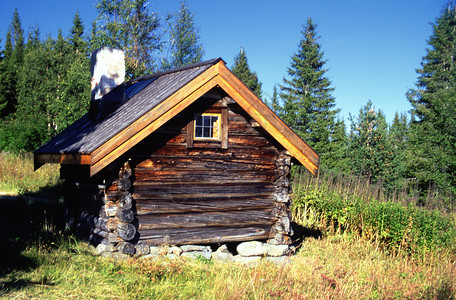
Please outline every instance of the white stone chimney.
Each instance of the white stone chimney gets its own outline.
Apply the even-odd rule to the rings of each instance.
[[[125,54],[123,50],[115,49],[106,47],[102,47],[91,53],[91,72],[92,76],[91,83],[91,103],[89,113],[89,118],[93,119],[108,114],[109,112],[123,101],[123,90],[119,93],[103,98],[106,95],[111,91],[122,84],[125,79]]]

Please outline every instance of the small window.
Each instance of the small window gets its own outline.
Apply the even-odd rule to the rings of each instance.
[[[195,115],[195,119],[194,124],[195,124],[194,131],[194,135],[195,139],[213,139],[220,140],[220,127],[221,121],[220,114],[202,114],[200,115]]]

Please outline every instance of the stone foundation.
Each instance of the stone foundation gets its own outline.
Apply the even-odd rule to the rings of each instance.
[[[154,259],[167,258],[172,259],[181,258],[210,260],[221,263],[235,263],[247,266],[253,266],[264,260],[276,264],[282,264],[289,261],[290,250],[288,245],[278,245],[256,241],[243,242],[237,245],[235,254],[229,251],[227,245],[223,244],[214,251],[210,246],[193,245],[173,246],[156,246],[136,245],[136,252],[132,255],[144,259]],[[95,254],[111,257],[118,259],[124,259],[132,257],[131,255],[127,255],[119,252],[118,248],[111,245],[99,244],[95,250]]]

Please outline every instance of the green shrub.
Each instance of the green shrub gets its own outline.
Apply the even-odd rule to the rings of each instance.
[[[348,232],[373,241],[386,250],[392,253],[406,252],[413,255],[440,248],[455,249],[456,225],[450,214],[418,206],[412,203],[404,205],[400,201],[378,200],[372,197],[372,187],[366,186],[366,190],[349,185],[344,186],[322,177],[311,180],[299,178],[299,174],[295,179],[292,210],[295,221],[303,226]]]

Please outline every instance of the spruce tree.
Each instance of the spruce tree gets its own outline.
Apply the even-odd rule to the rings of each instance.
[[[6,39],[4,54],[1,62],[0,63],[0,119],[4,119],[9,116],[15,111],[16,99],[16,72],[14,66],[12,55],[13,51],[13,46],[11,40],[11,35],[8,31]]]
[[[351,172],[355,175],[365,176],[370,182],[375,183],[379,181],[384,181],[389,178],[391,171],[391,162],[392,158],[390,144],[388,138],[388,130],[385,118],[381,111],[376,111],[370,99],[367,104],[361,108],[357,119],[350,115],[351,127],[348,144],[348,154],[351,164]]]
[[[18,99],[17,95],[18,93],[17,85],[18,79],[18,70],[22,67],[24,52],[24,42],[23,31],[20,18],[17,9],[13,13],[12,21],[8,30],[5,46],[4,56],[1,63],[0,68],[0,119],[4,119],[11,116],[15,111],[17,107]]]
[[[287,69],[288,77],[283,79],[283,85],[280,86],[281,91],[280,96],[283,101],[283,111],[281,117],[293,130],[317,152],[321,156],[322,165],[325,165],[327,158],[331,156],[332,152],[330,144],[334,138],[336,127],[336,116],[340,110],[335,108],[335,100],[332,95],[333,89],[330,81],[325,75],[327,71],[324,66],[326,62],[323,58],[323,53],[318,42],[319,37],[316,31],[316,26],[310,17],[302,31],[302,38],[299,43],[298,50],[292,57],[290,67]]]
[[[407,159],[409,176],[415,178],[423,191],[431,187],[435,187],[456,192],[456,61],[456,5],[450,2],[433,25],[433,33],[428,42],[427,54],[422,59],[421,68],[417,70],[418,78],[416,89],[410,90],[407,96],[412,106],[411,115],[411,132]]]
[[[162,35],[159,15],[155,13],[151,13],[147,6],[149,1],[145,0],[99,0],[96,6],[98,11],[98,15],[95,34],[92,35],[92,40],[91,45],[96,48],[103,46],[111,47],[125,50],[126,79],[142,76],[152,72],[156,70],[158,62],[158,57],[157,53],[162,50],[163,43],[161,40]]]
[[[281,109],[278,97],[277,85],[275,84],[273,88],[273,94],[271,104],[271,108],[276,114],[280,114],[281,113]]]
[[[234,74],[239,79],[259,98],[261,99],[262,95],[262,84],[259,80],[256,72],[250,70],[246,53],[244,49],[245,48],[241,48],[240,52],[234,59],[234,64],[231,69]]]
[[[170,46],[171,56],[169,60],[163,63],[163,67],[166,69],[176,68],[201,61],[204,54],[203,47],[199,40],[198,32],[194,25],[194,17],[191,13],[185,0],[181,1],[181,7],[179,11],[175,16],[174,22],[172,22],[170,32]]]
[[[73,49],[74,53],[77,55],[80,53],[85,53],[87,50],[87,44],[83,36],[84,30],[84,26],[78,12],[76,12],[73,21],[73,25],[70,31],[70,35],[69,39]]]
[[[60,128],[63,129],[72,123],[88,111],[90,99],[90,83],[91,79],[90,68],[90,60],[87,54],[89,51],[87,42],[84,38],[84,26],[80,18],[78,13],[76,13],[68,40],[70,51],[65,59],[66,65],[63,74],[61,99],[64,99],[64,106],[60,118]]]
[[[350,173],[350,162],[348,159],[348,138],[346,132],[346,128],[344,120],[339,117],[335,122],[334,126],[332,130],[331,139],[327,149],[330,154],[324,157],[324,161],[322,165],[323,168],[337,174],[342,173]]]
[[[401,114],[395,113],[392,123],[389,127],[388,132],[388,139],[391,145],[391,172],[390,177],[386,180],[387,186],[391,189],[403,190],[405,188],[406,176],[406,154],[409,137],[409,125],[406,114],[402,113]]]

